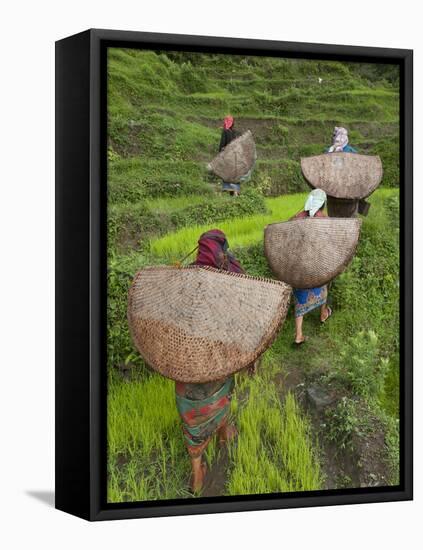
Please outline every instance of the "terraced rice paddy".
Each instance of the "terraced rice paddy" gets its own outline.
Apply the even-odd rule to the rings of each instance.
[[[189,466],[176,409],[173,383],[150,371],[134,348],[128,333],[126,314],[127,291],[134,273],[144,265],[179,262],[195,245],[201,232],[217,226],[226,233],[231,247],[249,274],[271,276],[262,251],[263,228],[269,223],[285,220],[301,209],[308,189],[299,171],[300,156],[320,153],[329,143],[334,124],[349,127],[351,143],[364,153],[381,155],[385,175],[381,188],[370,198],[371,210],[364,222],[358,252],[349,269],[332,284],[330,294],[335,316],[323,327],[313,313],[304,322],[309,341],[299,350],[292,346],[294,327],[291,313],[273,346],[265,353],[256,377],[238,374],[231,412],[239,430],[238,442],[225,451],[214,440],[207,450],[208,475],[203,495],[210,496],[297,491],[356,486],[361,483],[395,483],[398,475],[398,184],[398,86],[394,71],[372,72],[364,65],[294,60],[226,58],[117,49],[109,53],[108,300],[108,500],[114,502],[192,497],[188,490]],[[205,166],[217,150],[222,115],[234,113],[240,130],[250,128],[257,142],[258,162],[252,179],[236,199],[220,194],[220,182],[208,174]],[[317,385],[336,397],[333,405],[319,414],[310,404],[307,390]]]

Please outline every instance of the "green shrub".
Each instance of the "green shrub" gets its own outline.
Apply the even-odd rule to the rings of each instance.
[[[372,154],[378,154],[381,158],[383,169],[383,178],[382,183],[384,187],[398,187],[400,181],[399,158],[399,135],[392,138],[381,139],[368,151]]]
[[[246,188],[239,197],[234,198],[230,197],[222,197],[212,200],[180,210],[171,214],[171,219],[175,228],[191,225],[210,224],[233,218],[246,216],[258,213],[266,213],[267,209],[262,194],[253,189]]]
[[[358,400],[344,397],[339,400],[336,406],[327,410],[325,414],[326,421],[325,424],[325,436],[331,441],[336,442],[337,447],[341,450],[347,449],[352,451],[353,447],[353,435],[361,435],[361,424],[362,418],[358,406]]]
[[[368,399],[379,399],[384,390],[385,379],[387,375],[389,366],[389,360],[380,356],[380,352],[378,344],[378,337],[374,331],[370,330],[368,331],[361,331],[347,340],[340,352],[338,360],[333,364],[327,378],[328,382],[334,381],[344,387],[355,395]]]
[[[284,160],[282,161],[257,161],[250,185],[259,188],[262,186],[262,182],[266,180],[271,182],[266,191],[266,196],[276,196],[307,191],[309,188],[301,173],[301,169],[297,161]]]
[[[356,254],[348,270],[335,279],[331,287],[331,295],[336,308],[348,310],[350,318],[351,325],[359,327],[363,330],[374,330],[379,340],[380,347],[385,350],[386,355],[399,349],[399,334],[398,330],[399,314],[399,230],[397,214],[395,210],[396,199],[385,200],[380,190],[379,195],[373,195],[369,200],[372,205],[370,211],[369,217],[364,219]],[[377,204],[382,199],[382,205]]]
[[[384,466],[388,483],[394,485],[399,484],[399,455],[400,451],[399,438],[399,420],[388,415],[373,401],[366,401],[362,399],[343,396],[336,405],[326,410],[323,426],[323,433],[328,440],[334,442],[338,450],[345,451],[350,455],[353,451],[360,463],[361,453],[367,454],[367,461],[370,457],[367,449],[369,444],[376,434],[383,434],[384,447],[372,447],[372,452],[377,453],[377,460],[381,461]]]
[[[273,274],[271,272],[267,261],[264,255],[264,251],[263,242],[247,247],[240,247],[234,248],[233,252],[241,264],[246,273],[253,276],[273,278]]]
[[[169,197],[195,194],[210,195],[213,191],[210,185],[205,182],[206,172],[205,167],[199,163],[182,161],[145,161],[138,158],[129,158],[110,163],[109,168],[108,198],[110,204],[127,203],[133,203],[145,197]]]

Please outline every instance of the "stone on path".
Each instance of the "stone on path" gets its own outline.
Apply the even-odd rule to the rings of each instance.
[[[310,386],[306,391],[308,400],[312,406],[318,410],[320,410],[332,404],[335,400],[335,398],[325,390],[319,386]]]

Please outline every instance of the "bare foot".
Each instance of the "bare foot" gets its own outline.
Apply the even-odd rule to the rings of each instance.
[[[191,478],[190,482],[191,490],[194,493],[200,493],[203,487],[205,478],[207,471],[207,465],[204,463],[202,463],[199,469],[191,474]]]
[[[329,318],[332,314],[332,309],[328,306],[326,306],[325,312],[326,310],[326,315],[320,318],[321,322],[321,323],[325,323]]]
[[[300,345],[304,343],[307,339],[308,338],[304,336],[299,339],[295,339],[294,341],[295,345],[299,346]]]

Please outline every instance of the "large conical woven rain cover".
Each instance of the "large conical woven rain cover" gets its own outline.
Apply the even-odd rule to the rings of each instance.
[[[212,160],[209,166],[213,173],[226,182],[233,183],[238,183],[242,178],[248,174],[253,167],[256,159],[256,146],[251,131],[249,130],[232,141]]]
[[[137,348],[149,366],[163,375],[176,381],[191,383],[200,383],[222,379],[248,366],[270,346],[285,318],[289,303],[290,287],[278,281],[247,276],[206,267],[191,266],[184,268],[162,266],[142,269],[135,277],[129,292],[128,317],[131,334]]]
[[[361,220],[354,218],[305,218],[285,222],[272,224],[266,227],[264,240],[266,257],[273,272],[278,279],[287,283],[295,288],[304,289],[322,286],[330,281],[344,270],[353,258],[359,238]]]
[[[303,175],[309,184],[314,188],[319,188],[325,191],[327,195],[333,197],[341,199],[360,199],[368,197],[380,184],[383,174],[382,164],[379,156],[360,155],[355,153],[329,153],[316,156],[301,158],[301,167]]]

